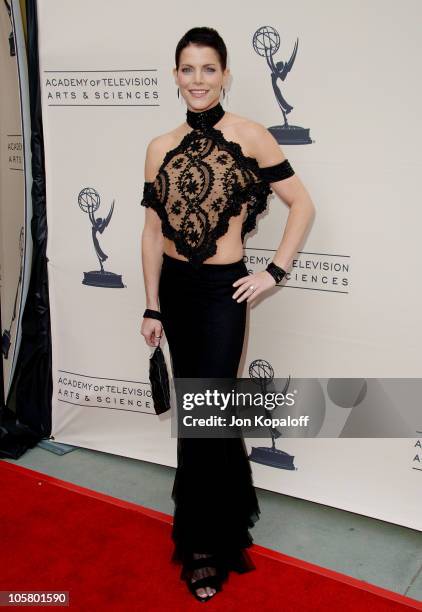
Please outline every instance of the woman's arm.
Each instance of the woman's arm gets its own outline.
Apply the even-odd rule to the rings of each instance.
[[[294,167],[295,175],[270,183],[271,188],[290,209],[287,221],[281,241],[273,259],[275,264],[287,271],[301,246],[307,231],[315,215],[315,206]],[[258,123],[253,125],[253,130],[251,147],[254,152],[253,155],[257,160],[260,167],[271,166],[281,162],[286,158],[280,146],[270,132]]]
[[[157,213],[151,207],[145,208],[145,218],[141,241],[141,253],[143,274],[146,300],[146,308],[155,310],[159,310],[159,303],[158,292],[161,270],[164,238],[162,232],[161,221]],[[151,141],[148,146],[146,152],[144,177],[146,181],[154,181],[160,166],[163,153],[159,137]],[[141,332],[144,336],[147,343],[151,346],[155,346],[159,343],[153,336],[160,336],[162,328],[160,323],[157,319],[145,318],[141,328]]]
[[[315,215],[315,207],[306,189],[294,169],[296,174],[270,183],[271,188],[290,209],[287,222],[278,248],[272,262],[287,272],[304,239],[306,233]],[[265,127],[252,121],[247,130],[243,130],[243,134],[247,139],[247,149],[251,156],[255,158],[261,168],[274,166],[284,161],[286,157],[274,137]],[[243,301],[252,302],[264,291],[274,286],[276,282],[273,277],[266,269],[257,273],[241,278],[234,282],[233,286],[237,288],[232,297],[239,302]],[[252,286],[254,289],[251,294]]]
[[[153,209],[149,208],[145,212],[145,224],[142,232],[141,249],[142,263],[146,300],[146,308],[155,310],[159,310],[158,289],[161,270],[163,249],[163,237],[161,227],[161,221],[156,213]]]

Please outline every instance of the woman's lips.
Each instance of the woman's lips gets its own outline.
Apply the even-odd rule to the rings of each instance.
[[[205,96],[208,92],[208,90],[201,90],[197,89],[199,90],[189,90],[191,94],[192,95],[197,98],[199,98]]]

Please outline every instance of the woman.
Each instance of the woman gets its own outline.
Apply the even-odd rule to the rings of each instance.
[[[178,91],[187,104],[186,121],[170,132],[152,139],[146,150],[144,191],[142,203],[146,208],[142,242],[142,260],[146,297],[146,305],[141,332],[149,346],[156,347],[165,331],[169,346],[173,377],[236,378],[243,347],[247,305],[281,281],[298,249],[314,213],[314,206],[306,190],[270,132],[260,124],[224,110],[219,100],[229,77],[226,46],[213,28],[200,27],[189,30],[178,43],[173,72]],[[172,560],[182,564],[181,577],[198,600],[207,601],[220,590],[230,571],[245,572],[256,568],[246,550],[253,543],[248,529],[254,525],[260,513],[243,438],[184,438],[178,437],[177,466],[172,495],[175,505],[172,537],[175,545]],[[255,227],[257,214],[265,209],[271,188],[290,207],[288,221],[274,260],[265,270],[249,275],[243,257],[243,237]]]

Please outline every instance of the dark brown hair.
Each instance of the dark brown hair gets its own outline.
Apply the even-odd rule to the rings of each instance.
[[[187,31],[177,44],[175,55],[176,68],[178,71],[181,51],[190,44],[196,44],[202,46],[208,46],[214,48],[218,55],[223,72],[227,64],[227,49],[223,40],[219,34],[215,29],[208,27],[196,27]]]

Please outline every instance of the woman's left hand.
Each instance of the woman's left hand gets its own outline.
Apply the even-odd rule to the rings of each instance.
[[[263,271],[242,277],[236,280],[233,284],[234,287],[238,287],[237,291],[233,294],[232,298],[237,300],[238,303],[242,302],[245,298],[247,302],[253,302],[258,295],[275,286],[276,282],[272,275],[264,269]]]

